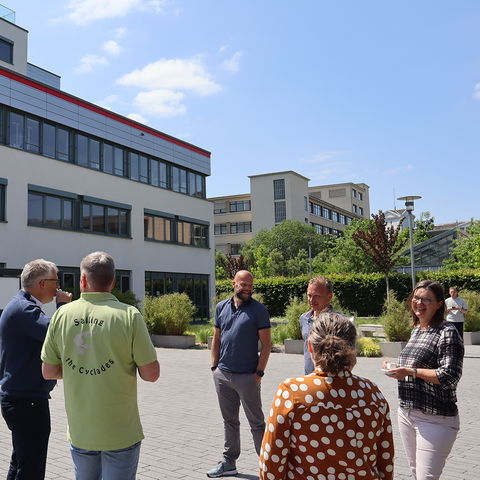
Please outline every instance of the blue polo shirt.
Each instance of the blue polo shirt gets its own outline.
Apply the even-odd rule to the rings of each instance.
[[[234,304],[233,297],[219,303],[216,308],[214,326],[220,329],[221,335],[220,356],[218,366],[219,369],[232,373],[253,373],[256,371],[259,357],[258,352],[259,330],[271,327],[269,314],[266,307],[252,298],[247,302],[241,303],[237,309]]]

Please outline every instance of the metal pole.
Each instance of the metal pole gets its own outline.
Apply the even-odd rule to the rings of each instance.
[[[412,285],[412,292],[415,288],[416,283],[415,278],[415,267],[414,260],[413,239],[413,212],[408,210],[409,216],[409,222],[410,244],[411,265]]]
[[[310,281],[312,278],[312,266],[311,249],[312,241],[310,238],[308,242],[309,246],[309,258],[310,276]]]

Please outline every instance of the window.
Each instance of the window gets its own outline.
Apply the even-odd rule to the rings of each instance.
[[[275,216],[275,224],[279,224],[280,223],[284,220],[286,219],[286,206],[285,202],[275,202],[274,206]]]
[[[234,255],[240,255],[243,244],[231,244],[231,254]]]
[[[219,202],[214,204],[214,214],[222,214],[226,213],[226,202]]]
[[[348,217],[347,220],[347,225],[351,225],[350,224],[353,220],[353,218],[352,217]]]
[[[361,201],[363,201],[363,194],[360,192],[358,192],[358,199]]]
[[[320,225],[312,223],[312,227],[313,225],[317,233],[322,234],[323,234],[323,227]]]
[[[100,150],[100,141],[87,137],[87,136],[78,134],[77,136],[76,157],[78,166],[79,165],[99,170],[101,165]]]
[[[352,207],[352,209],[353,213],[357,213],[357,205],[353,204]]]
[[[364,215],[364,211],[363,207],[359,207],[359,213],[362,217]]]
[[[332,211],[332,220],[338,223],[339,221],[339,216],[338,212],[334,211]]]
[[[280,179],[278,180],[274,180],[274,199],[275,201],[280,200],[284,200],[285,198],[285,181],[284,179]]]
[[[332,234],[331,233],[331,228],[325,226],[324,228],[323,226],[324,233],[323,231],[324,235]]]
[[[323,217],[327,219],[331,219],[331,210],[327,208],[324,207],[323,210]]]
[[[346,216],[344,214],[340,214],[340,223],[344,225],[348,224],[347,223],[346,220]]]
[[[6,188],[8,183],[8,179],[0,178],[0,221],[6,221],[6,211],[5,206],[6,192]]]
[[[251,222],[238,222],[236,223],[231,223],[230,228],[230,232],[231,234],[240,233],[247,233],[251,232]]]
[[[92,198],[85,199],[75,194],[32,185],[29,185],[28,202],[28,225],[79,231],[124,237],[129,237],[130,227],[130,205],[122,206],[116,203]]]
[[[244,200],[246,201],[241,201],[229,202],[230,206],[230,212],[235,212],[250,211],[251,209],[251,204],[250,200]]]
[[[10,114],[10,146],[21,149],[25,148],[24,147],[24,122],[25,116],[12,112]]]
[[[357,195],[355,194],[357,193],[355,189],[352,188],[352,197],[355,198],[356,198]]]
[[[322,208],[321,206],[317,204],[312,204],[311,202],[311,213],[312,213],[317,216],[322,216]]]
[[[151,241],[164,242],[202,247],[208,249],[208,224],[202,221],[193,219],[189,219],[162,212],[157,212],[145,209],[144,214],[144,239]]]
[[[8,63],[13,64],[13,42],[3,38],[0,38],[0,60],[1,60]]]
[[[222,235],[227,234],[227,224],[225,223],[221,224],[215,224],[214,227],[214,235]]]
[[[346,189],[344,188],[340,189],[335,189],[329,190],[329,198],[344,197],[348,194],[346,194]]]
[[[304,198],[304,210],[307,211],[308,209],[308,200],[306,196]]]

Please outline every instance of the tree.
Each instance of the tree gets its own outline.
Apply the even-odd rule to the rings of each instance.
[[[459,232],[462,236],[460,239],[453,241],[455,246],[452,251],[450,258],[444,261],[444,267],[449,270],[455,270],[463,268],[469,268],[476,269],[480,268],[480,221],[475,222],[472,217],[471,223],[466,230],[467,235],[463,237],[463,232]]]
[[[232,256],[229,252],[225,257],[219,259],[220,260],[227,273],[228,278],[233,280],[237,272],[243,270],[248,270],[248,266],[249,262],[245,260],[243,255],[241,255],[237,258]]]
[[[434,229],[434,225],[435,217],[432,217],[430,212],[426,211],[421,213],[419,219],[414,221],[413,241],[414,245],[421,243],[431,238],[427,233]],[[409,242],[409,233],[410,229],[407,227],[402,230],[399,236],[400,240],[407,239]]]
[[[388,275],[393,266],[397,263],[401,255],[400,251],[404,248],[407,239],[399,240],[399,235],[404,218],[402,218],[395,229],[393,226],[387,227],[385,220],[385,214],[380,210],[378,215],[372,214],[372,220],[369,221],[368,228],[364,230],[359,230],[352,234],[352,238],[357,245],[371,258],[381,272],[386,275],[387,298],[389,298],[389,279]]]

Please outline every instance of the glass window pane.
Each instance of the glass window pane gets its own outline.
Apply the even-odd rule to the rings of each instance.
[[[46,199],[46,216],[45,214],[46,222],[45,220],[46,225],[59,228],[61,227],[61,198],[46,196],[45,201]]]
[[[44,123],[43,126],[43,155],[55,158],[56,150],[56,130],[55,126]]]
[[[168,185],[167,180],[167,166],[166,164],[161,162],[160,165],[160,186],[164,188],[167,188]]]
[[[123,153],[124,155],[123,149],[116,147],[115,146],[114,154],[115,158],[114,171],[115,175],[122,176],[124,176],[124,162]]]
[[[100,168],[100,142],[96,140],[90,139],[90,167],[99,170]]]
[[[139,161],[138,154],[132,153],[130,153],[130,178],[133,180],[138,180],[139,178]]]
[[[177,242],[179,243],[183,243],[183,222],[178,222],[177,225]]]
[[[96,205],[92,205],[92,212],[93,230],[94,232],[98,232],[105,233],[105,214],[104,207],[102,206]]]
[[[0,60],[1,60],[8,63],[13,64],[13,44],[12,44],[1,39],[0,40]]]
[[[177,167],[173,167],[172,165],[171,169],[172,173],[172,190],[178,192],[180,191],[180,175],[179,168]]]
[[[166,240],[165,239],[165,227],[164,229],[165,219],[163,218],[157,217],[154,219],[155,231],[154,236],[155,240],[162,241]]]
[[[63,203],[63,227],[66,228],[72,228],[73,226],[73,203],[70,201],[64,200]]]
[[[187,173],[185,170],[181,169],[180,170],[180,192],[183,193],[187,194]]]
[[[28,193],[28,223],[43,223],[43,196],[39,195],[32,194]]]
[[[191,172],[189,172],[189,176],[188,185],[189,190],[188,191],[189,195],[194,196],[196,195],[196,177],[195,173]]]
[[[140,156],[140,181],[146,183],[148,183],[148,158],[144,156]]]
[[[183,243],[188,245],[193,244],[192,240],[191,229],[191,225],[192,224],[184,222],[186,223],[183,223]]]
[[[24,148],[24,116],[13,112],[10,112],[10,146],[22,149]]]
[[[171,220],[165,220],[165,241],[172,241],[171,231],[172,225],[171,226],[172,222]]]
[[[128,212],[124,211],[120,211],[120,235],[127,236],[128,236],[129,232],[128,231]]]
[[[146,238],[153,239],[153,217],[148,216],[144,216],[144,237]]]
[[[108,234],[118,235],[119,233],[119,209],[109,208],[107,209],[108,213]]]
[[[27,118],[26,133],[26,140],[25,138],[26,145],[26,149],[31,152],[39,153],[40,149],[40,123],[36,120]]]
[[[79,165],[87,167],[88,165],[89,141],[88,137],[81,135],[77,135],[77,161],[78,165]]]
[[[103,170],[108,173],[113,173],[113,146],[108,144],[104,144],[103,151]]]
[[[83,229],[86,230],[90,231],[92,229],[91,220],[91,205],[85,204],[83,204],[83,222],[82,220]]]
[[[57,158],[63,160],[70,161],[70,132],[64,129],[58,128],[57,133],[58,144],[57,147]]]
[[[155,160],[151,159],[151,184],[155,186],[159,186],[159,172],[160,174],[159,167],[159,162]]]
[[[205,197],[203,185],[204,185],[204,179],[201,175],[197,175],[196,181],[197,180],[196,192],[196,196],[199,197],[203,198]]]

